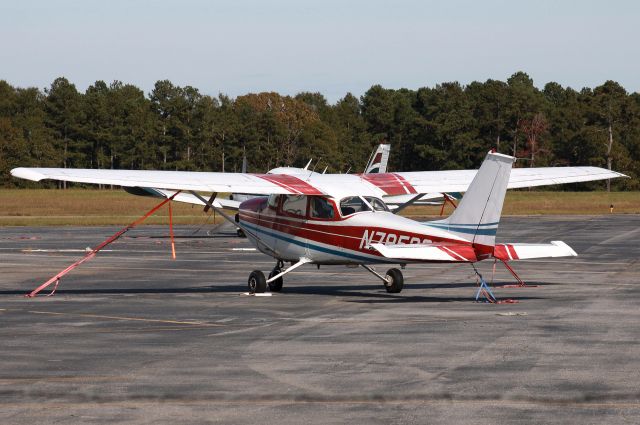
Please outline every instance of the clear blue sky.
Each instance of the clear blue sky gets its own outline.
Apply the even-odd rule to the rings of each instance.
[[[577,89],[596,86],[611,78],[622,84],[629,91],[640,91],[640,1],[604,0],[600,1],[524,0],[379,1],[289,0],[164,1],[108,0],[2,0],[0,4],[0,78],[14,85],[46,87],[58,76],[68,77],[81,91],[97,80],[130,82],[149,92],[156,80],[168,79],[179,85],[192,85],[213,96],[220,92],[235,96],[249,92],[274,91],[289,95],[302,91],[320,91],[333,103],[348,91],[358,96],[375,83],[391,88],[432,86],[445,81],[469,82],[491,78],[504,80],[519,69],[528,73],[539,87],[552,80]]]

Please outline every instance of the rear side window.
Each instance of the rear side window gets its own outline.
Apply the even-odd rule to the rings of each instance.
[[[272,194],[271,194],[268,199],[268,207],[271,209],[276,210],[277,208],[280,195]]]
[[[302,217],[306,216],[307,197],[303,195],[287,195],[284,200],[282,204],[282,209],[284,213],[295,216]]]
[[[333,204],[325,198],[319,197],[310,197],[310,214],[312,218],[327,219],[333,219],[335,214],[334,211]]]

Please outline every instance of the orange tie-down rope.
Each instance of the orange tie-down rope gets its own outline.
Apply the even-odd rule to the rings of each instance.
[[[54,290],[46,296],[50,296],[54,294],[57,288],[61,278],[83,263],[91,259],[101,250],[108,245],[120,238],[124,233],[140,224],[167,203],[171,201],[181,191],[178,191],[170,197],[165,199],[149,211],[143,216],[139,218],[122,229],[94,248],[82,258],[66,268],[51,278],[28,294],[24,295],[27,297],[35,297],[37,294],[50,285],[55,282]],[[172,249],[172,256],[175,260],[175,249],[173,236],[171,203],[169,203],[169,213],[170,233]]]

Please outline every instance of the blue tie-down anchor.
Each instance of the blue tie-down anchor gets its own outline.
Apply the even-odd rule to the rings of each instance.
[[[487,284],[483,277],[478,271],[473,264],[471,264],[477,277],[478,287],[475,298],[475,302],[480,302],[480,298],[481,294],[484,298],[483,302],[490,303],[500,304],[505,303],[516,303],[519,301],[511,299],[498,300],[493,293],[491,289]]]

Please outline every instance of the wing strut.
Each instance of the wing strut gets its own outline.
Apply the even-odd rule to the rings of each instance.
[[[443,201],[440,213],[439,215],[442,216],[444,212],[444,209],[448,201],[453,206],[454,210],[458,207],[457,206],[455,203],[447,193],[442,193],[443,197]]]
[[[214,192],[211,196],[209,201],[208,201],[195,191],[188,191],[193,195],[203,202],[208,207],[212,209],[221,215],[228,221],[252,237],[270,251],[272,251],[270,247],[263,241],[260,238],[257,234],[249,229],[240,222],[236,222],[234,218],[225,213],[221,208],[216,207],[213,203],[213,201],[217,195],[217,192]]]
[[[415,196],[408,201],[400,205],[394,210],[393,209],[393,214],[397,214],[404,209],[409,206],[413,204],[421,198],[424,194],[420,193]]]

